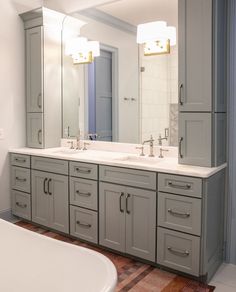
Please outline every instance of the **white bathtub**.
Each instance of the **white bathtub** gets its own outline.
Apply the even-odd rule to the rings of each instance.
[[[91,250],[66,243],[29,231],[7,222],[0,219],[0,291],[3,292],[107,292],[114,291],[117,280],[117,272],[112,262],[103,255]]]

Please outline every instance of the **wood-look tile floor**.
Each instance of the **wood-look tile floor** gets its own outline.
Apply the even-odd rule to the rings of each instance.
[[[21,221],[16,223],[19,226],[46,236],[69,243],[95,250],[105,255],[113,262],[116,267],[118,275],[118,282],[116,292],[124,292],[126,291],[135,292],[208,292],[213,291],[215,287],[211,286],[205,285],[196,281],[167,272],[146,264],[137,261],[102,249],[74,239],[61,235],[26,222]]]

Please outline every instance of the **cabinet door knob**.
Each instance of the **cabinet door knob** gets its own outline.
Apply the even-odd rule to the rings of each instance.
[[[189,254],[189,251],[185,250],[182,250],[176,249],[172,247],[168,246],[167,249],[172,253],[176,255],[182,256],[184,257],[189,256],[190,252]]]
[[[77,224],[83,227],[87,228],[91,228],[93,226],[91,224],[83,223],[79,221],[76,221]]]

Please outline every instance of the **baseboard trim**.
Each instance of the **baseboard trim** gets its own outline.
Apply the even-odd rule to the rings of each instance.
[[[0,211],[0,219],[2,219],[9,222],[15,222],[19,221],[19,219],[13,215],[12,214],[11,209],[6,210]]]

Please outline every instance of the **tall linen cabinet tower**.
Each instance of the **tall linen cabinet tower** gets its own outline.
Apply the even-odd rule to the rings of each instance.
[[[27,146],[33,148],[47,148],[59,146],[61,135],[61,39],[62,23],[65,16],[63,14],[44,8],[40,8],[35,10],[24,13],[20,15],[24,22],[25,32],[26,60],[26,98],[27,120]]]
[[[226,7],[227,1],[223,0],[178,0],[179,41],[178,39],[179,47],[179,163],[209,167],[218,166],[226,161],[226,123],[227,119],[226,112]]]

